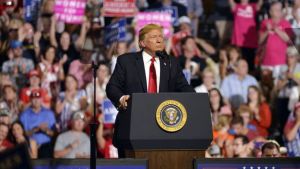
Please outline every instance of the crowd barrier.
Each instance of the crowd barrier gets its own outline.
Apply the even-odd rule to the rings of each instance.
[[[198,159],[194,160],[194,169],[300,169],[300,158],[205,158],[201,159]]]

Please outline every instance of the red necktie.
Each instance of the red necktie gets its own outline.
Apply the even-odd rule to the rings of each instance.
[[[156,77],[156,73],[154,64],[155,60],[155,57],[152,57],[150,66],[149,71],[149,82],[148,89],[148,93],[157,93],[157,86]]]

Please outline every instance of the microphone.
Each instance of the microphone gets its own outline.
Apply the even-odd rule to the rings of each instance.
[[[156,50],[155,55],[161,58],[161,59],[165,59],[169,57],[168,56],[166,52],[164,51],[157,51]]]

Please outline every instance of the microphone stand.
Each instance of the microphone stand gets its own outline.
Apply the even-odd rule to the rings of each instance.
[[[165,50],[161,51],[156,51],[155,54],[159,57],[160,57],[165,63],[167,59],[169,67],[168,78],[168,89],[169,93],[171,88],[170,87],[171,81],[170,83],[171,79],[171,70],[172,64],[171,66],[171,61],[170,54],[169,56]]]
[[[96,141],[96,132],[98,125],[98,123],[96,117],[96,81],[98,65],[94,62],[96,61],[92,61],[93,77],[94,85],[93,94],[94,92],[93,99],[93,117],[89,125],[90,125],[90,143],[91,141],[90,148],[90,169],[96,169],[96,159],[97,155],[96,146],[97,148]]]

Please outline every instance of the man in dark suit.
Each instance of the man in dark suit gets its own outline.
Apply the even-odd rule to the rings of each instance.
[[[160,57],[156,56],[156,51],[163,51],[165,48],[163,33],[163,29],[160,25],[150,24],[140,30],[139,35],[139,45],[142,50],[136,53],[127,53],[118,57],[115,69],[106,87],[107,96],[119,110],[115,125],[115,130],[113,144],[119,149],[121,149],[119,140],[122,136],[123,127],[125,117],[124,116],[127,108],[131,93],[150,93],[173,92],[194,92],[194,89],[188,84],[176,59],[177,58],[165,56]]]

